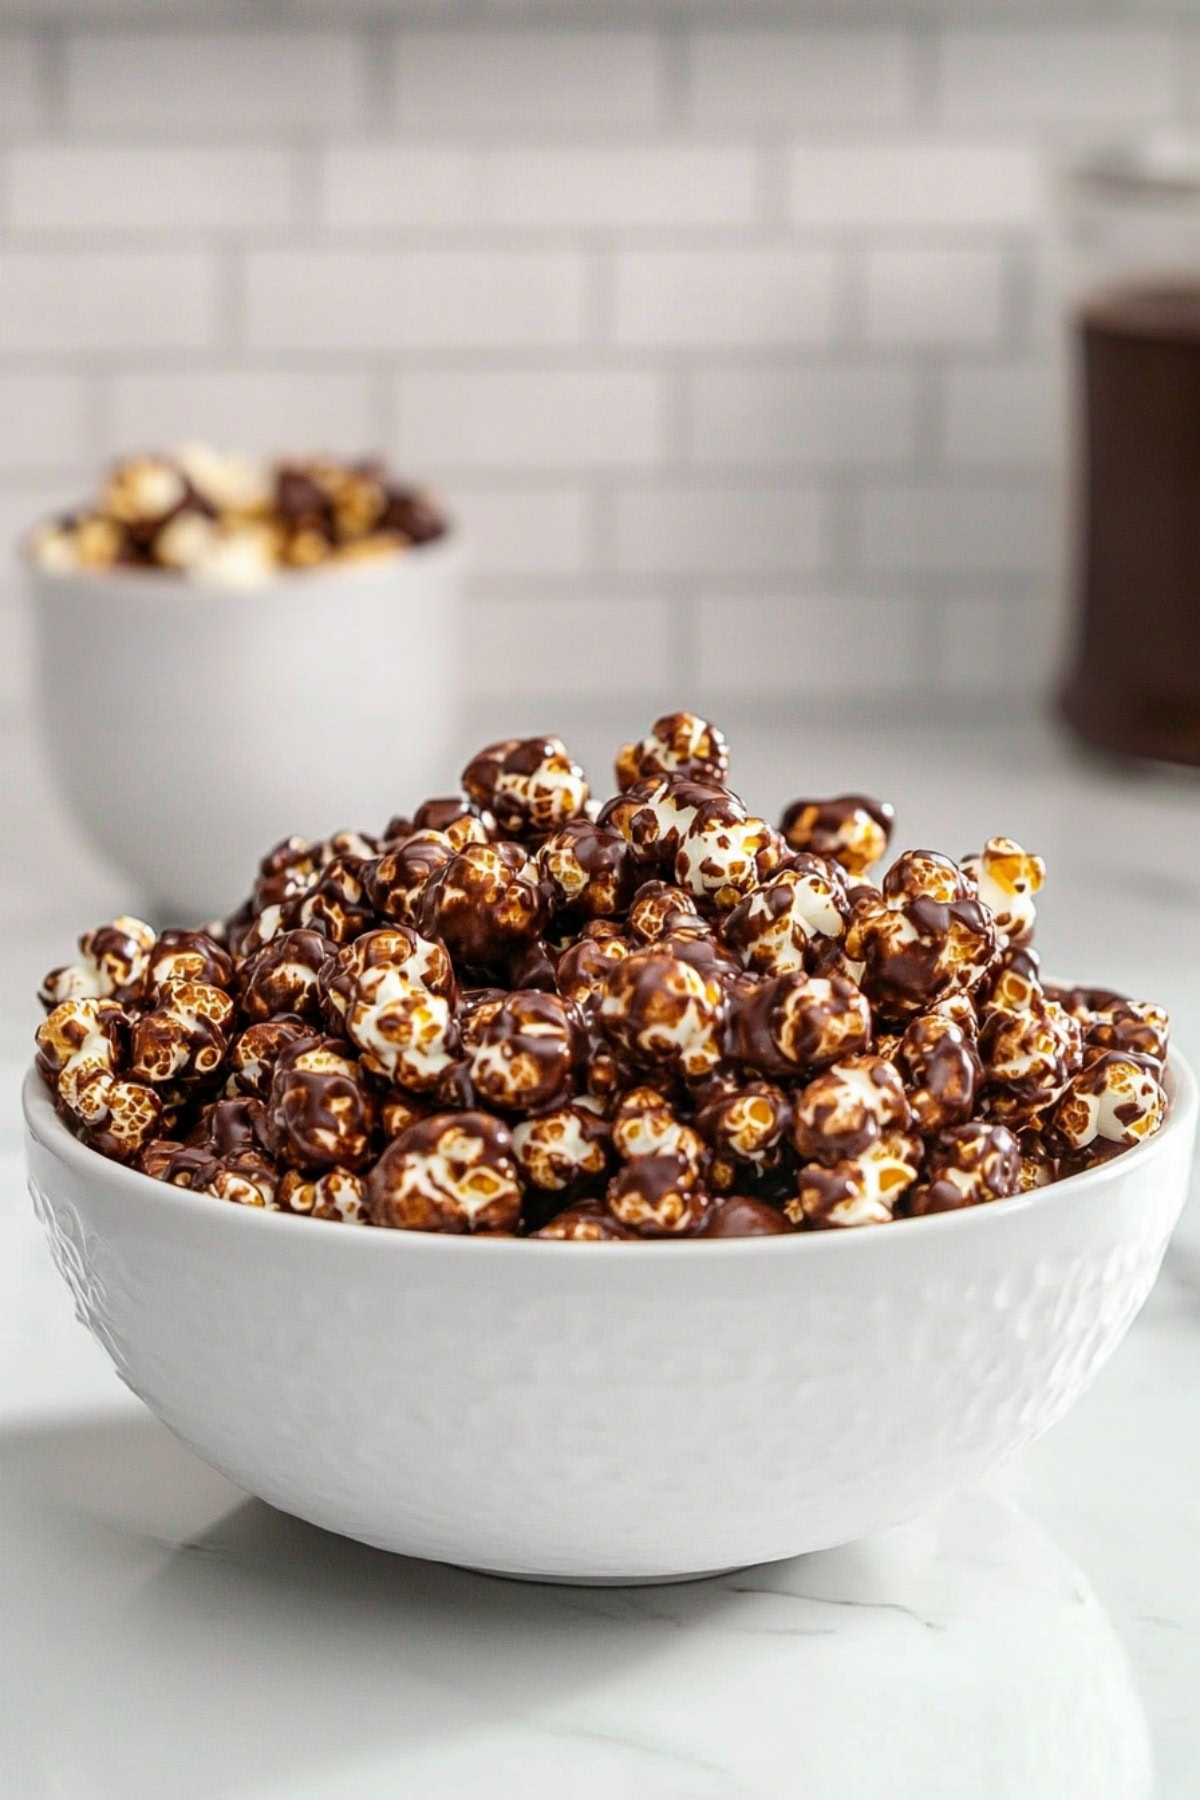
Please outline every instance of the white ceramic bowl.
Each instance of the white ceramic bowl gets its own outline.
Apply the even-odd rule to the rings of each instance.
[[[139,888],[142,905],[164,923],[190,924],[231,911],[249,889],[258,857],[286,831],[316,837],[344,827],[379,830],[400,807],[444,786],[458,703],[458,633],[462,551],[453,536],[383,561],[289,575],[248,591],[205,587],[151,571],[60,575],[28,568],[38,676],[38,710],[49,765],[71,813],[91,843]]]
[[[387,1549],[532,1578],[615,1581],[679,1578],[831,1546],[896,1524],[976,1478],[1050,1426],[1083,1392],[1146,1300],[1188,1188],[1198,1099],[1192,1072],[1174,1056],[1167,1077],[1172,1110],[1158,1137],[1103,1167],[1024,1197],[885,1227],[771,1238],[610,1245],[484,1240],[357,1229],[250,1210],[172,1189],[103,1159],[68,1133],[34,1073],[24,1091],[31,1192],[79,1311],[133,1391],[190,1447],[245,1490],[313,1523]]]

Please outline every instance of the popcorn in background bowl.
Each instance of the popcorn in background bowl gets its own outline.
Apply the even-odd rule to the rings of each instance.
[[[143,569],[170,572],[195,582],[226,587],[254,587],[284,572],[393,556],[446,535],[449,523],[433,500],[422,490],[399,482],[379,460],[344,462],[329,458],[258,460],[194,442],[169,453],[131,456],[114,465],[93,504],[38,526],[28,542],[34,565],[53,574]]]

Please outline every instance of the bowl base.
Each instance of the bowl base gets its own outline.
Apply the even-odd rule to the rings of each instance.
[[[583,1576],[508,1570],[464,1564],[453,1564],[467,1572],[496,1579],[542,1585],[603,1588],[648,1587],[694,1583],[729,1575],[748,1565],[735,1564],[724,1567],[689,1572],[625,1577],[609,1575]]]

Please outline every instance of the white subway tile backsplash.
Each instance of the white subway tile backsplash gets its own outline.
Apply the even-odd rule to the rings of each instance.
[[[1004,324],[1003,258],[995,248],[953,248],[918,249],[884,248],[866,252],[866,333],[874,345],[912,347],[967,344],[986,345],[998,341]]]
[[[216,273],[213,260],[205,254],[188,252],[54,251],[0,252],[0,316],[5,350],[30,353],[131,352],[201,348],[213,340],[217,314]]]
[[[434,480],[472,542],[472,668],[483,693],[527,707],[547,689],[584,696],[656,695],[684,676],[705,694],[827,695],[832,676],[855,694],[963,697],[1030,690],[1049,665],[1043,619],[1059,529],[1064,411],[1057,294],[1044,244],[1044,167],[1068,145],[1200,116],[1200,31],[1160,0],[1124,7],[1125,26],[1074,7],[948,4],[838,27],[832,9],[677,7],[604,22],[597,9],[473,7],[397,6],[210,8],[61,0],[52,28],[0,31],[0,536],[90,488],[97,457],[197,436],[258,451],[387,449],[407,475]],[[15,578],[0,565],[0,665]]]
[[[940,608],[933,634],[936,678],[940,690],[950,696],[995,703],[997,696],[1033,684],[1030,667],[1028,606],[1020,596],[979,594],[968,591],[958,593]]]
[[[870,571],[939,575],[1033,576],[1041,568],[1054,521],[1045,484],[995,487],[925,482],[864,488],[861,497],[862,566]]]
[[[1098,25],[1072,28],[974,28],[947,32],[942,45],[937,81],[943,110],[949,120],[983,124],[1070,126],[1155,121],[1169,117],[1175,102],[1175,46],[1169,32]]]
[[[23,230],[152,231],[249,227],[276,228],[288,223],[291,211],[291,166],[286,152],[266,149],[165,148],[159,145],[110,149],[95,145],[68,147],[39,145],[14,149],[10,158],[11,223]]]
[[[0,470],[18,472],[84,464],[93,448],[89,440],[87,395],[83,381],[69,374],[0,375]]]
[[[593,125],[627,127],[651,122],[659,107],[659,44],[651,31],[595,29],[430,30],[415,26],[397,34],[395,98],[399,127],[407,132],[424,125],[440,125],[458,131],[500,125],[522,128],[556,126],[576,129]]]
[[[903,32],[868,30],[826,31],[815,27],[699,30],[690,46],[690,92],[693,114],[702,123],[761,125],[766,120],[805,126],[851,122],[873,129],[905,121],[916,104],[915,52]]]
[[[510,697],[551,696],[556,700],[635,693],[654,694],[665,689],[670,671],[668,603],[649,592],[639,596],[579,596],[557,601],[520,598],[476,598],[467,613],[467,660],[469,689],[477,695]]]
[[[200,32],[185,30],[73,35],[65,48],[65,87],[68,116],[72,126],[118,130],[197,131],[217,136],[233,126],[254,134],[281,129],[351,125],[362,117],[367,97],[367,45],[353,34],[309,30],[293,25],[276,32]]]
[[[0,137],[30,128],[38,122],[41,110],[36,46],[31,37],[5,31],[0,33]]]
[[[707,577],[728,575],[789,573],[816,568],[824,551],[828,525],[826,500],[818,489],[797,485],[775,488],[758,485],[739,487],[693,484],[682,486],[643,486],[619,494],[616,511],[616,565],[623,573]]]
[[[945,376],[943,429],[945,457],[952,465],[977,466],[1037,467],[1050,464],[1056,457],[1062,438],[1062,370],[1051,363],[1003,363],[989,366],[948,368]]]
[[[324,155],[321,218],[331,226],[361,229],[474,227],[588,230],[745,226],[754,223],[760,202],[758,154],[750,147],[653,145],[571,147],[549,144],[477,151],[435,146],[361,145],[336,148]]]
[[[614,305],[615,337],[622,345],[680,349],[815,344],[828,341],[834,330],[837,265],[835,257],[825,250],[731,249],[628,252],[617,256]]]
[[[662,377],[652,371],[604,370],[470,371],[413,371],[399,375],[396,383],[397,449],[407,461],[439,468],[557,469],[565,465],[584,468],[621,468],[651,465],[662,458],[666,433]]]
[[[824,363],[814,366],[726,367],[697,370],[690,378],[689,415],[689,450],[695,462],[712,465],[740,464],[773,467],[796,465],[866,467],[904,463],[916,456],[918,397],[915,373],[904,366]]]
[[[925,621],[922,605],[904,592],[846,595],[820,588],[770,598],[747,593],[704,595],[698,602],[699,685],[704,699],[745,696],[758,700],[810,696],[828,701],[840,691],[859,705],[864,698],[919,690],[924,672],[920,648]]]
[[[487,486],[456,482],[444,496],[467,534],[471,572],[480,577],[559,578],[583,573],[589,561],[589,509],[587,493],[581,488],[552,487]]]
[[[566,252],[439,250],[404,251],[268,251],[251,254],[247,261],[246,330],[249,343],[257,349],[334,350],[390,350],[548,348],[576,343],[583,336],[585,312],[585,269],[580,257]]]
[[[323,223],[340,228],[379,229],[431,226],[441,228],[480,223],[482,216],[482,177],[485,159],[472,149],[357,145],[335,147],[325,152],[322,163],[320,215]]]
[[[22,548],[31,530],[43,520],[76,504],[86,491],[89,476],[84,470],[33,483],[24,477],[14,485],[0,488],[0,713],[28,706],[33,676],[31,617],[24,591],[26,576],[22,561]]]
[[[215,369],[120,374],[111,381],[108,449],[111,453],[171,445],[191,437],[250,452],[321,450],[358,455],[378,446],[372,380],[367,374]]]
[[[512,226],[565,226],[583,228],[715,227],[749,225],[755,221],[759,200],[759,170],[755,151],[737,146],[639,147],[568,149],[552,147],[498,152],[487,160],[493,197],[492,212],[497,224]]]
[[[897,229],[964,228],[975,230],[1033,224],[1040,201],[1039,156],[1032,146],[932,140],[916,142],[861,142],[834,145],[811,143],[792,150],[789,166],[789,211],[793,224],[807,228],[877,228],[883,231]]]

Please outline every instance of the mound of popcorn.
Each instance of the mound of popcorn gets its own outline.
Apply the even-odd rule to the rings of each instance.
[[[55,574],[141,568],[166,571],[196,582],[225,587],[252,587],[287,571],[391,557],[444,535],[448,524],[429,494],[398,482],[380,461],[341,462],[330,458],[264,461],[218,452],[205,444],[187,444],[170,454],[137,455],[115,464],[94,504],[39,526],[29,539],[29,553],[37,566]]]
[[[87,1145],[165,1183],[236,1204],[377,1228],[588,1242],[779,1234],[883,1224],[1000,1200],[1104,1163],[1155,1134],[1164,1120],[1168,1019],[1160,1007],[1101,989],[1057,987],[1043,979],[1032,943],[1043,862],[998,836],[959,863],[931,850],[905,850],[874,880],[889,850],[893,809],[861,794],[795,801],[777,827],[751,814],[729,785],[726,743],[713,724],[680,712],[619,752],[616,795],[600,805],[561,740],[543,737],[490,744],[466,766],[460,794],[429,800],[373,837],[347,830],[319,843],[289,837],[264,856],[250,896],[229,920],[159,933],[127,916],[83,934],[77,961],[46,976],[36,1062],[62,1116]]]

